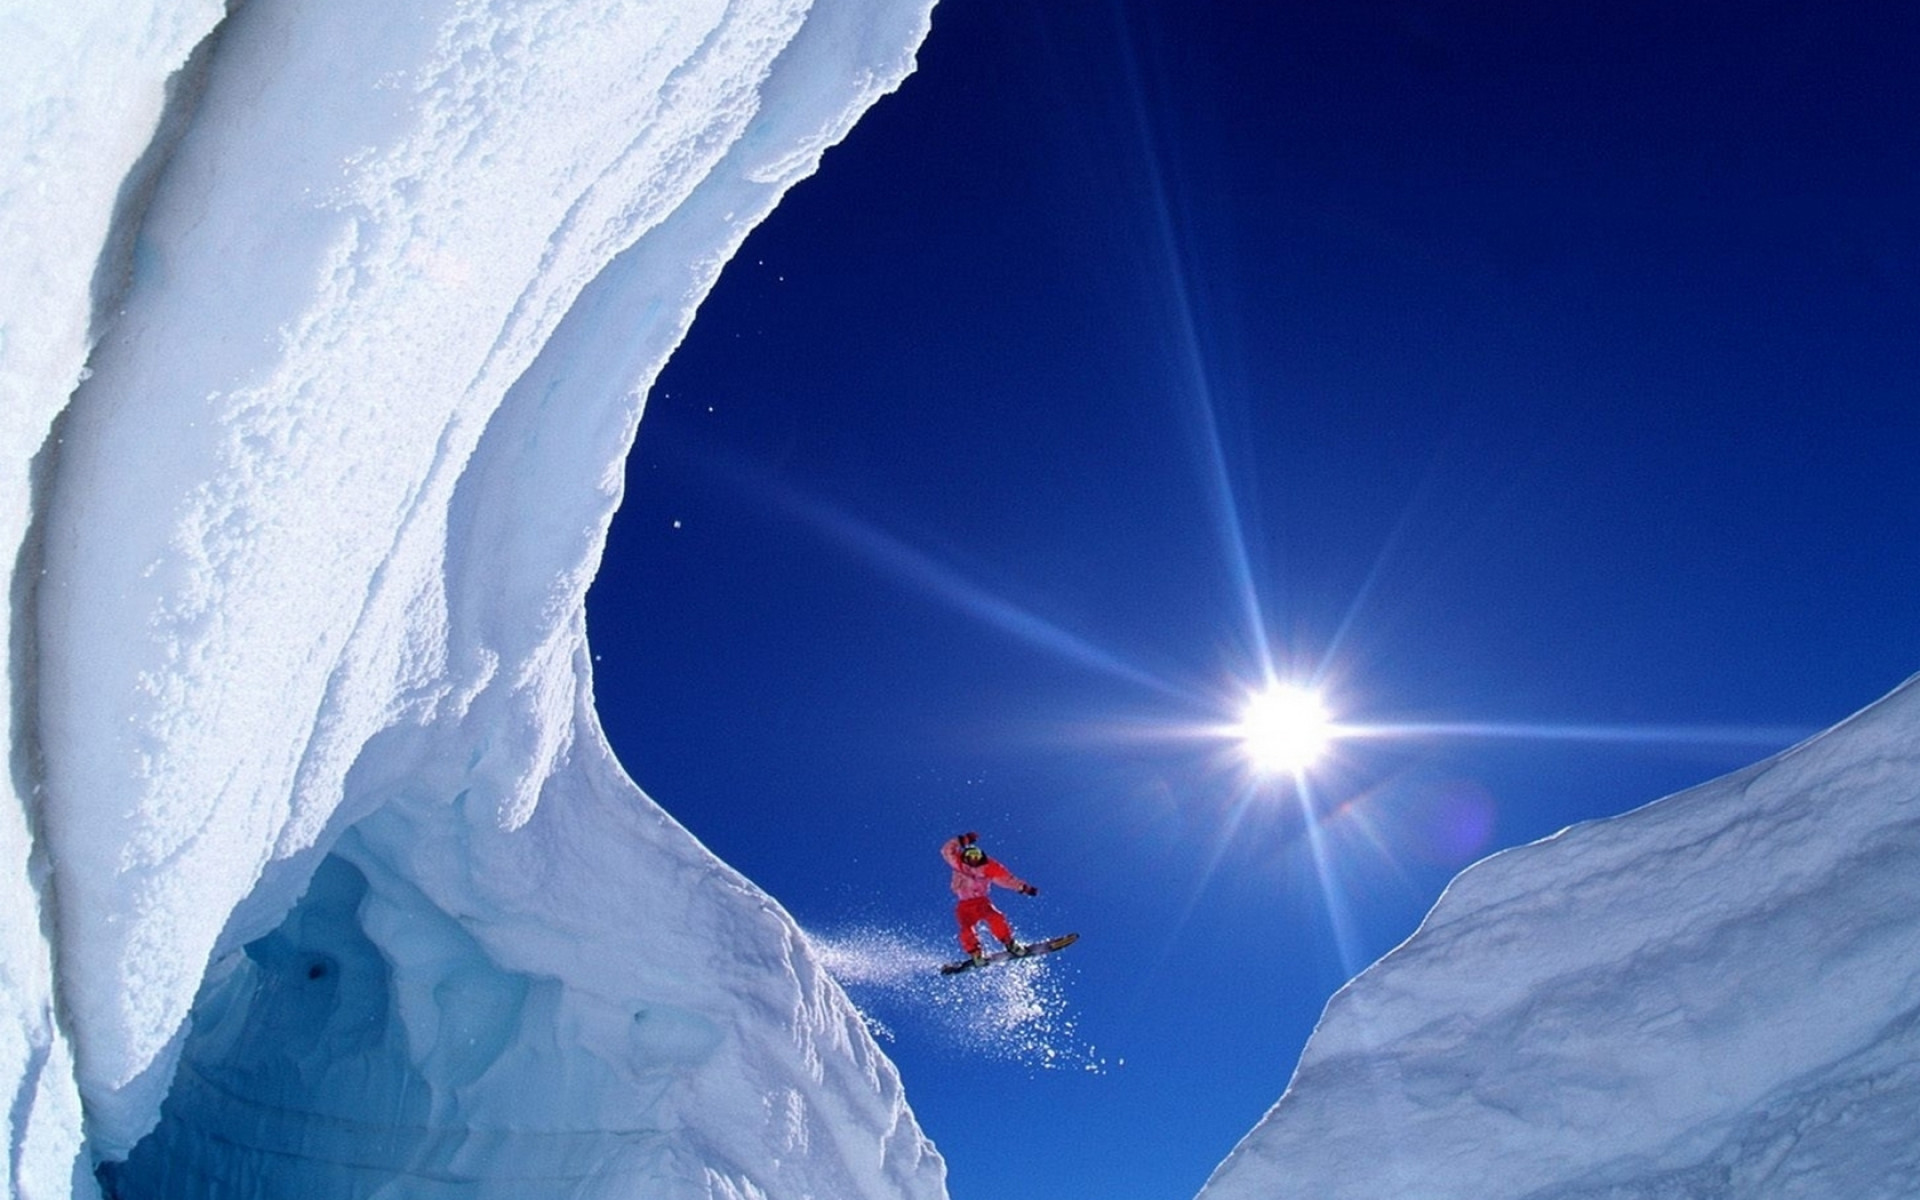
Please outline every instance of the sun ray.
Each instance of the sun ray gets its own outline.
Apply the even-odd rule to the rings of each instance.
[[[715,466],[737,482],[771,497],[783,510],[892,579],[1060,659],[1190,705],[1199,701],[1193,693],[974,581],[957,568],[874,524],[792,487],[716,461]]]
[[[1807,738],[1814,730],[1783,726],[1693,725],[1628,725],[1563,722],[1428,721],[1379,723],[1344,723],[1339,727],[1342,738],[1365,739],[1470,739],[1662,744],[1698,746],[1738,746],[1785,747]]]
[[[1364,963],[1360,942],[1334,860],[1327,847],[1325,834],[1305,774],[1295,776],[1295,796],[1301,815],[1304,833],[1331,932],[1344,976],[1353,977]]]
[[[803,507],[813,525],[892,576],[991,626],[1061,658],[1165,695],[1180,695],[1178,690],[1153,674],[1024,607],[975,583],[951,566],[889,534],[870,523],[817,502]]]
[[[1155,277],[1165,289],[1164,300],[1173,317],[1174,357],[1180,393],[1187,399],[1202,467],[1202,481],[1247,641],[1256,662],[1267,663],[1273,659],[1266,616],[1252,562],[1241,505],[1228,468],[1210,374],[1202,347],[1186,257],[1179,243],[1173,207],[1141,79],[1140,65],[1131,40],[1122,38],[1122,53],[1132,85],[1130,92],[1141,165],[1148,181],[1142,192],[1150,208],[1152,247],[1160,261]]]

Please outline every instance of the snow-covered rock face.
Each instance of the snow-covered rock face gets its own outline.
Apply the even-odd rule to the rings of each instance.
[[[1393,1195],[1435,1200],[1899,1199],[1920,1195],[1920,745],[1920,679],[1835,729],[1770,761],[1639,810],[1488,859],[1457,878],[1414,937],[1334,997],[1283,1098],[1216,1173],[1201,1200],[1370,1200]]]
[[[5,136],[25,134],[0,196],[8,271],[0,286],[4,531],[11,540],[10,797],[0,817],[0,1073],[14,1081],[6,1194],[46,1197],[89,1191],[96,1157],[123,1196],[211,1194],[222,1179],[266,1195],[370,1195],[397,1179],[406,1194],[523,1195],[531,1171],[545,1194],[715,1196],[938,1196],[944,1172],[902,1102],[895,1076],[781,911],[666,820],[612,762],[593,717],[581,614],[645,390],[738,242],[867,106],[901,80],[928,25],[929,0],[355,0],[115,7],[30,0],[9,10],[0,58]]]

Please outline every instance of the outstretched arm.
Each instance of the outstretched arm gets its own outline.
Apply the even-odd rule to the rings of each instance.
[[[990,861],[986,869],[986,875],[990,882],[999,886],[1018,891],[1026,895],[1037,895],[1037,888],[1014,875],[1002,864],[997,861]]]

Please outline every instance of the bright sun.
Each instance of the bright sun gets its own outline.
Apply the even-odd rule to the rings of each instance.
[[[1333,736],[1329,715],[1320,697],[1311,690],[1289,685],[1277,685],[1248,697],[1236,730],[1249,763],[1261,774],[1300,773],[1313,766],[1325,752]]]

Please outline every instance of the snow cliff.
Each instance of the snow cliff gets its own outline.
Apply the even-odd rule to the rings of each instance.
[[[1201,1200],[1340,1200],[1414,1195],[1426,1200],[1893,1200],[1920,1195],[1920,820],[1920,681],[1914,682],[1822,736],[1761,764],[1625,815],[1492,857],[1459,876],[1414,936],[1333,998],[1283,1098],[1215,1173]]]
[[[136,4],[27,0],[0,19],[5,277],[0,283],[0,517],[10,542],[9,802],[0,806],[0,1075],[12,1084],[4,1193],[37,1199],[94,1192],[94,1168],[122,1196],[940,1196],[944,1169],[905,1106],[895,1074],[780,908],[705,852],[624,779],[594,720],[581,612],[647,386],[742,238],[868,106],[905,76],[928,25],[928,0],[456,0]]]

